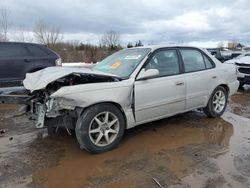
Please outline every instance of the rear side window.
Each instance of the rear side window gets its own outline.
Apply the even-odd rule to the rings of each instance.
[[[29,54],[27,50],[24,45],[20,44],[13,44],[7,43],[3,43],[1,44],[0,45],[0,58],[6,58],[13,57],[11,58],[21,57],[25,57],[29,56]]]
[[[27,45],[28,50],[29,50],[33,57],[34,56],[48,56],[49,54],[44,51],[46,50],[44,50],[38,46],[32,45]]]
[[[214,65],[211,61],[210,59],[209,59],[204,55],[205,64],[207,69],[210,69],[214,67]]]
[[[199,51],[191,49],[184,49],[180,50],[184,64],[185,72],[193,72],[202,70],[206,69],[206,67],[204,61],[203,56]]]

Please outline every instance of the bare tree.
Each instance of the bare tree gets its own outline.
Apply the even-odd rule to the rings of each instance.
[[[110,31],[109,31],[101,37],[101,45],[104,46],[105,46],[112,49],[116,48],[120,46],[120,34],[112,30]]]
[[[22,25],[18,26],[20,27],[15,28],[15,30],[13,34],[12,35],[14,41],[23,42],[33,42],[33,38],[31,32],[30,32]]]
[[[3,41],[7,41],[8,39],[8,31],[11,24],[9,20],[10,13],[9,9],[8,9],[4,7],[3,7],[1,8],[0,9],[0,40]]]
[[[39,42],[47,45],[48,47],[53,48],[55,47],[56,43],[57,43],[62,40],[62,35],[58,26],[51,26],[47,24],[42,20],[39,20],[35,25],[33,30],[35,39]]]

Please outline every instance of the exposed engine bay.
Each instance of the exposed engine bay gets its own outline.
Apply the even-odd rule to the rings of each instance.
[[[112,77],[99,75],[93,75],[89,74],[87,75],[83,75],[79,73],[73,73],[71,74],[66,76],[62,78],[60,78],[49,84],[48,85],[46,88],[46,90],[50,92],[56,91],[62,87],[66,86],[70,86],[84,84],[92,83],[109,82],[113,82],[121,80],[116,77]],[[49,93],[51,94],[53,93]]]
[[[65,105],[66,99],[54,99],[50,97],[52,94],[61,88],[67,86],[73,86],[77,85],[94,83],[109,82],[116,82],[120,80],[115,77],[97,75],[73,73],[66,76],[58,79],[48,84],[46,88],[42,90],[35,91],[29,94],[33,97],[31,97],[29,110],[37,120],[36,127],[41,128],[45,126],[52,126],[57,128],[61,126],[65,127],[69,134],[70,133],[69,129],[73,129],[78,115],[77,114],[81,109],[74,110],[76,108]]]
[[[70,134],[69,129],[73,129],[77,118],[77,112],[80,112],[80,109],[75,110],[75,108],[64,106],[62,108],[62,100],[58,99],[56,100],[50,97],[53,93],[57,91],[61,88],[67,86],[73,86],[77,85],[94,83],[111,82],[116,82],[122,80],[112,76],[76,73],[71,73],[48,84],[44,89],[38,90],[32,92],[23,88],[12,90],[11,89],[7,92],[0,94],[1,103],[19,103],[27,105],[27,114],[33,119],[37,121],[36,126],[38,128],[42,128],[45,126],[52,126],[57,128],[61,126],[65,127]]]
[[[91,106],[107,102],[109,103],[118,104],[120,109],[127,118],[128,127],[132,127],[135,126],[135,118],[133,108],[133,99],[134,79],[123,79],[114,75],[90,69],[80,68],[50,67],[33,73],[28,73],[23,83],[24,87],[16,90],[0,93],[0,103],[9,103],[22,104],[26,105],[26,113],[30,119],[35,121],[36,128],[48,127],[48,129],[56,130],[60,127],[64,127],[70,135],[70,130],[75,130],[76,125],[82,114]]]

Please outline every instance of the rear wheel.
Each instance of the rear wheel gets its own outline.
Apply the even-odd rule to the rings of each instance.
[[[93,153],[100,153],[108,151],[113,149],[118,146],[121,140],[124,133],[125,127],[125,121],[123,115],[120,110],[120,109],[113,105],[105,103],[106,104],[99,104],[88,108],[84,112],[79,118],[77,122],[75,132],[76,132],[76,136],[81,148]]]
[[[209,117],[215,118],[216,117],[220,117],[224,112],[226,108],[227,104],[228,93],[227,92],[225,88],[221,86],[219,86],[213,91],[212,95],[211,95],[207,105],[203,110],[205,114]]]
[[[244,89],[243,85],[244,87],[244,83],[240,82],[239,87],[240,90],[243,90]]]

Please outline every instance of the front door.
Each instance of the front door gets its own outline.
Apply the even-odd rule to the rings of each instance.
[[[178,54],[176,49],[160,49],[153,53],[153,54],[149,60],[145,65],[142,70],[152,69],[156,69],[159,71],[159,75],[156,77],[144,80],[139,80],[135,81],[135,115],[137,124],[159,119],[181,112],[185,110],[185,81],[180,73],[181,72]]]

